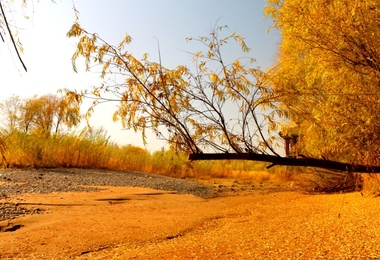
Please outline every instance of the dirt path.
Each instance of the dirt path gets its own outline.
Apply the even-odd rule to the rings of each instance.
[[[57,193],[41,195],[22,195],[12,200],[24,206],[45,210],[44,214],[31,215],[0,223],[2,230],[11,229],[16,231],[0,233],[0,259],[6,259],[180,259],[380,259],[380,199],[362,198],[359,193],[336,195],[305,195],[294,192],[268,193],[261,191],[220,198],[204,199],[190,195],[183,195],[143,188],[108,187],[100,192],[66,193]]]

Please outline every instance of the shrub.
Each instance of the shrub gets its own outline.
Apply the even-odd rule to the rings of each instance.
[[[307,190],[315,192],[331,193],[344,192],[349,192],[361,190],[363,183],[363,179],[360,174],[352,172],[345,172],[322,170],[314,170],[309,178]]]

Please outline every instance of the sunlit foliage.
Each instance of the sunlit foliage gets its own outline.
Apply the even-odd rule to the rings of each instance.
[[[120,121],[125,128],[141,131],[145,141],[146,129],[152,130],[158,138],[168,141],[172,149],[194,153],[213,150],[220,152],[256,152],[277,154],[274,148],[275,135],[270,133],[276,130],[275,117],[284,115],[282,111],[276,109],[274,97],[267,84],[266,74],[252,66],[253,59],[238,59],[229,63],[223,59],[222,50],[226,44],[238,43],[243,53],[249,51],[243,37],[235,33],[225,37],[221,36],[227,27],[215,27],[207,36],[186,40],[199,42],[204,50],[193,54],[192,59],[194,65],[193,69],[180,65],[173,69],[167,68],[160,62],[149,61],[146,54],[141,58],[136,57],[126,49],[132,38],[128,33],[118,45],[111,45],[97,35],[86,31],[76,22],[66,36],[78,38],[77,49],[72,58],[74,70],[77,70],[77,59],[84,58],[86,70],[90,70],[94,65],[101,65],[101,75],[105,80],[104,84],[82,93],[66,90],[67,96],[75,100],[82,100],[83,96],[96,99],[87,114],[91,115],[93,108],[101,102],[118,101],[119,105],[113,116],[115,121]],[[116,75],[117,82],[112,82],[106,79],[109,74]]]
[[[68,100],[65,96],[61,97],[47,94],[39,97],[35,96],[23,99],[17,96],[12,96],[1,103],[2,117],[2,132],[11,132],[15,130],[21,131],[27,134],[38,132],[48,134],[57,134],[64,130],[69,130],[73,127],[77,126],[80,122],[81,117],[79,103]]]
[[[265,12],[268,16],[274,18],[274,27],[280,30],[282,37],[277,65],[272,70],[272,81],[275,91],[283,103],[283,107],[291,112],[292,126],[297,126],[302,144],[302,152],[306,155],[313,157],[319,157],[353,163],[360,163],[375,165],[380,163],[380,91],[380,3],[376,0],[351,1],[347,0],[338,1],[324,0],[270,0]]]

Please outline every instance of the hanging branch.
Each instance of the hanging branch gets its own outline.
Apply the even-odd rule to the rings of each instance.
[[[17,47],[11,31],[5,14],[1,1],[0,2],[0,7],[2,15],[3,16],[6,27],[11,39],[12,43],[13,46],[15,50],[19,60],[21,63],[25,71],[27,71],[27,69],[20,55],[19,51]],[[1,37],[3,38],[2,35]]]

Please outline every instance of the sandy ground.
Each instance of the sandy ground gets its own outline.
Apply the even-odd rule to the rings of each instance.
[[[143,188],[107,187],[100,192],[80,193],[56,193],[44,195],[34,195],[26,194],[15,197],[11,200],[25,206],[44,210],[43,214],[28,215],[9,221],[0,222],[0,259],[6,259],[380,259],[380,199],[364,197],[359,193],[328,195],[309,195],[296,192],[268,192],[264,190],[233,193],[223,197],[204,199],[190,195],[183,195]]]

